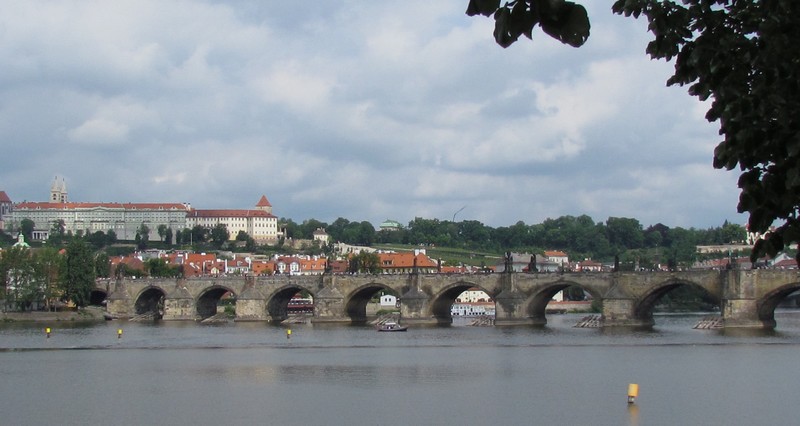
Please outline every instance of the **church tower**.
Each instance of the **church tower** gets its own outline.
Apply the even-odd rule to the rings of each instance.
[[[50,203],[67,203],[67,193],[66,184],[63,177],[59,180],[58,176],[56,176],[51,186],[50,195]]]

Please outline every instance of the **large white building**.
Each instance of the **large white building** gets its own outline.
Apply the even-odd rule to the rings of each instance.
[[[261,243],[278,239],[277,217],[272,214],[272,207],[266,196],[262,196],[255,209],[245,210],[207,210],[193,209],[190,205],[181,203],[108,203],[74,202],[68,201],[66,183],[57,177],[52,184],[50,192],[50,202],[24,202],[16,204],[4,215],[5,221],[15,227],[19,226],[22,220],[29,219],[34,222],[34,231],[32,236],[34,240],[46,240],[55,223],[63,223],[65,232],[90,234],[99,231],[106,233],[112,229],[119,240],[135,240],[136,232],[145,224],[149,230],[151,238],[156,233],[158,228],[163,225],[175,232],[198,225],[211,229],[219,224],[225,225],[233,241],[241,230]]]
[[[189,210],[186,216],[186,226],[190,229],[197,225],[208,228],[213,228],[219,224],[225,225],[231,240],[235,239],[240,231],[244,231],[255,240],[261,242],[277,240],[278,234],[277,217],[272,214],[272,206],[263,194],[254,210],[207,210],[193,209]]]
[[[55,223],[63,222],[65,232],[75,234],[79,232],[90,234],[98,231],[107,232],[112,229],[119,240],[133,240],[142,224],[146,225],[153,236],[159,226],[163,224],[174,231],[185,228],[188,206],[180,203],[100,203],[78,202],[22,202],[14,206],[10,222],[18,226],[24,218],[34,221],[33,240],[46,240]]]

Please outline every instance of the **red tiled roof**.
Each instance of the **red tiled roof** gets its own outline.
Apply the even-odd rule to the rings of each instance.
[[[261,199],[260,199],[256,205],[256,207],[271,207],[271,205],[270,203],[267,199],[265,195],[262,195]]]
[[[11,201],[11,200],[5,192],[6,191],[0,191],[0,202],[6,203],[10,203]]]
[[[780,268],[797,268],[798,265],[796,260],[794,259],[785,259],[783,260],[778,262],[772,265],[773,267]]]
[[[232,210],[234,209],[226,210],[193,210],[188,211],[187,217],[211,218],[230,217],[265,217],[269,218],[276,216],[261,210]]]
[[[434,268],[439,267],[435,262],[425,255],[421,254],[416,255],[410,252],[405,252],[403,253],[379,253],[380,263],[381,268],[412,268],[414,265],[414,259],[417,258],[417,268]]]
[[[56,203],[50,202],[21,202],[14,207],[19,210],[23,209],[58,210],[87,209],[94,208],[122,209],[133,210],[186,210],[186,206],[180,203],[108,203],[78,202]]]

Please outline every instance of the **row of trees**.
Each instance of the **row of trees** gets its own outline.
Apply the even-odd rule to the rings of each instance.
[[[507,251],[525,251],[534,253],[546,250],[564,250],[574,258],[590,258],[600,260],[612,260],[616,256],[632,251],[650,249],[660,249],[668,259],[686,261],[694,259],[697,245],[712,245],[743,242],[746,238],[746,230],[741,225],[725,222],[721,226],[708,229],[683,228],[679,227],[671,228],[660,223],[646,228],[635,218],[610,217],[604,222],[595,222],[589,215],[576,216],[564,216],[554,219],[548,219],[539,224],[528,225],[521,221],[511,226],[494,228],[474,220],[456,222],[445,220],[416,218],[405,227],[395,230],[377,230],[368,222],[351,222],[341,217],[329,225],[313,219],[297,224],[288,219],[281,219],[289,237],[310,238],[316,228],[325,228],[331,240],[366,246],[377,244],[430,245],[496,253]]]
[[[35,307],[52,308],[59,302],[70,302],[79,307],[88,306],[98,270],[108,269],[109,262],[107,255],[103,260],[97,259],[88,243],[81,238],[74,238],[67,244],[63,253],[57,247],[47,247],[35,250],[22,246],[15,246],[0,252],[0,279],[3,285],[0,289],[0,296],[4,301],[4,309],[28,310]]]

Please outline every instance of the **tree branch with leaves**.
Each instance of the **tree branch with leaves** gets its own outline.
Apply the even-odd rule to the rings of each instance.
[[[713,167],[720,169],[740,169],[738,212],[749,214],[748,227],[750,231],[767,235],[756,243],[751,257],[773,256],[790,244],[800,241],[800,118],[800,51],[795,44],[800,38],[800,1],[786,0],[616,0],[612,7],[613,13],[648,19],[648,30],[654,35],[645,52],[655,59],[674,60],[674,74],[667,81],[667,85],[687,85],[689,94],[701,100],[711,100],[711,106],[705,117],[710,122],[719,122],[721,140],[713,153]],[[564,0],[516,0],[500,5],[500,0],[469,0],[467,15],[495,16],[494,38],[500,46],[507,47],[524,35],[531,40],[533,28],[537,25],[554,38],[575,47],[581,46],[589,37],[589,19],[583,6]]]

